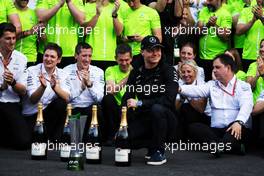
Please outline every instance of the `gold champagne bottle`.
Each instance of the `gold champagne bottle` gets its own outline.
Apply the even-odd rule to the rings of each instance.
[[[93,164],[100,164],[102,159],[101,140],[101,134],[98,122],[97,113],[97,107],[98,106],[94,105],[92,107],[92,117],[90,127],[86,136],[85,145],[86,143],[86,163]]]
[[[69,124],[69,118],[72,114],[72,106],[73,105],[69,104],[67,106],[67,113],[65,122],[62,136],[61,140],[61,144],[60,147],[61,145],[60,155],[61,161],[65,162],[68,161],[70,155],[71,143],[71,130]]]
[[[128,131],[127,114],[127,109],[126,107],[122,107],[122,111],[120,127],[116,134],[115,139],[115,165],[118,166],[130,166],[131,164],[131,151],[130,147]]]
[[[42,103],[38,103],[38,111],[36,123],[34,127],[32,140],[31,151],[31,158],[34,160],[43,160],[47,159],[47,138],[46,129],[44,124],[43,115],[43,107]]]

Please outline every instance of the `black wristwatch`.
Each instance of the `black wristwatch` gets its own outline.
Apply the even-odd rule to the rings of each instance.
[[[15,79],[14,78],[11,84],[10,83],[11,87],[14,87],[16,84],[17,83]]]
[[[117,18],[118,16],[117,12],[116,14],[112,14],[112,18]]]
[[[241,126],[245,126],[245,123],[244,122],[240,120],[236,120],[235,122],[238,122]]]

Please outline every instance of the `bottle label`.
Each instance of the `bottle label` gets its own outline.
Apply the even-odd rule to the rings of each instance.
[[[70,154],[71,146],[69,145],[63,145],[61,148],[60,153],[60,157],[65,158],[69,158]]]
[[[46,153],[47,144],[46,143],[42,143],[34,142],[36,143],[32,143],[31,150],[31,155],[36,156],[44,156]]]
[[[115,161],[118,162],[128,162],[129,158],[129,153],[132,151],[129,149],[122,149],[119,148],[115,149]]]
[[[99,159],[100,155],[101,147],[97,146],[93,147],[86,147],[86,159],[93,159],[94,160]]]

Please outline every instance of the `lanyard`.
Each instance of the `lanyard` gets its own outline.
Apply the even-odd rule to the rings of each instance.
[[[78,78],[82,83],[82,80],[79,74],[79,71],[77,69],[76,72]]]
[[[232,93],[229,92],[224,89],[218,84],[217,84],[220,89],[224,92],[231,96],[234,96],[235,92],[236,85],[237,81],[237,80],[236,78],[232,91]]]

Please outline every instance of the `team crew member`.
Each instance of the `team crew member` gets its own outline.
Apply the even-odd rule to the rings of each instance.
[[[92,46],[93,50],[93,59],[92,64],[97,66],[104,70],[109,66],[115,64],[114,59],[114,53],[116,46],[117,36],[120,36],[123,30],[123,23],[122,14],[120,13],[127,5],[124,1],[120,0],[111,1],[107,0],[102,0],[104,1],[99,1],[87,2],[85,5],[86,19],[87,21],[84,26],[87,27],[87,32],[86,42]]]
[[[206,109],[207,114],[204,113],[207,103],[207,98],[191,98],[183,96],[181,96],[178,94],[176,98],[176,110],[179,112],[181,125],[180,126],[183,132],[183,137],[187,137],[188,135],[188,128],[189,124],[193,123],[198,122],[204,123],[208,125],[209,123],[209,117],[207,116],[210,112],[210,108]],[[181,74],[181,78],[179,81],[179,85],[202,85],[205,83],[203,79],[199,79],[198,72],[198,68],[199,68],[194,60],[187,60],[182,62],[179,69]]]
[[[18,35],[21,31],[21,25],[20,20],[17,14],[17,12],[12,0],[3,0],[1,1],[0,2],[0,7],[1,11],[0,16],[0,23],[6,22],[10,22],[16,27],[16,31]]]
[[[216,143],[224,142],[227,151],[231,146],[231,151],[238,153],[244,152],[241,147],[245,142],[248,135],[248,121],[252,110],[253,104],[252,94],[251,89],[249,84],[242,81],[238,80],[234,74],[235,68],[235,61],[228,55],[224,54],[216,57],[213,62],[213,70],[216,80],[210,81],[203,85],[198,86],[192,85],[182,85],[179,91],[183,95],[189,97],[208,97],[210,101],[211,111],[211,128],[204,124],[198,123],[194,123],[190,125],[190,135],[196,140],[200,142]],[[230,143],[230,147],[226,146]],[[217,152],[218,157],[219,152]],[[219,151],[221,150],[219,147]]]
[[[181,65],[181,63],[189,60],[193,60],[194,61],[196,57],[196,48],[194,44],[189,42],[188,42],[184,44],[183,44],[181,48],[180,49],[180,62],[176,65],[174,67],[176,70],[178,74],[178,77],[180,77],[180,72],[179,68]],[[197,80],[202,81],[204,81],[205,80],[204,69],[201,67],[197,66]]]
[[[159,38],[160,42],[162,39],[161,28],[159,15],[158,15],[157,11],[153,9],[142,4],[141,4],[140,0],[128,0],[127,2],[130,8],[127,9],[125,14],[124,15],[124,40],[128,42],[132,49],[133,56],[136,55],[140,54],[140,44],[144,37],[149,35],[153,35]]]
[[[105,72],[106,87],[107,95],[105,95],[102,101],[103,111],[105,119],[107,126],[106,125],[109,142],[112,142],[114,136],[119,126],[120,122],[120,115],[119,113],[121,109],[121,106],[120,108],[122,98],[125,92],[125,85],[127,81],[129,73],[132,68],[131,64],[132,58],[132,51],[129,45],[125,44],[122,44],[117,47],[115,52],[116,54],[115,58],[116,58],[117,65],[113,66],[107,68]]]
[[[177,92],[178,84],[176,80],[176,73],[173,67],[167,65],[161,58],[161,47],[163,47],[157,37],[153,36],[147,36],[142,40],[141,47],[141,52],[145,62],[138,68],[131,70],[126,87],[126,92],[122,100],[122,105],[127,105],[129,109],[128,116],[129,134],[131,138],[131,144],[134,145],[136,140],[143,139],[150,139],[150,144],[148,145],[147,164],[152,165],[160,165],[167,162],[164,152],[164,143],[167,139],[172,141],[176,134],[177,120],[173,112],[174,104]],[[132,108],[136,108],[135,112]]]
[[[257,5],[252,7],[244,8],[240,15],[236,29],[236,34],[240,35],[245,34],[245,39],[243,47],[242,62],[244,71],[247,71],[248,68],[251,63],[255,61],[258,55],[259,47],[259,43],[264,37],[264,12],[263,14],[264,8],[264,0],[257,0]]]
[[[250,84],[253,91],[253,97],[254,103],[255,103],[260,94],[264,89],[263,90],[263,85],[264,79],[263,81],[264,67],[264,37],[260,42],[259,55],[256,62],[251,63],[247,72],[247,82]]]
[[[232,19],[231,15],[228,10],[226,5],[220,0],[206,0],[207,6],[202,9],[199,14],[198,27],[203,30],[202,35],[199,41],[199,55],[201,60],[199,62],[200,66],[204,68],[205,74],[205,81],[211,80],[212,66],[212,61],[215,56],[224,52],[228,48],[229,42],[229,37],[231,33]]]
[[[28,62],[27,66],[35,64],[35,63],[37,59],[37,44],[36,46],[37,40],[37,34],[38,28],[43,27],[44,27],[42,23],[37,25],[37,16],[34,10],[28,8],[28,0],[15,0],[15,6],[22,25],[22,31],[19,36],[20,39],[16,42],[16,50],[17,50],[26,55]]]
[[[21,108],[19,104],[20,100],[20,96],[25,95],[26,91],[25,76],[24,78],[23,74],[26,68],[27,58],[21,53],[15,50],[14,49],[16,41],[16,29],[14,25],[10,23],[1,23],[0,26],[0,115],[0,131],[1,145],[6,145],[11,146],[18,149],[26,149],[29,145],[30,141],[30,137],[26,122],[22,117],[21,112]]]
[[[38,102],[41,102],[43,105],[43,115],[45,123],[47,128],[47,132],[49,140],[54,141],[59,140],[62,133],[66,115],[66,104],[69,100],[70,94],[70,90],[69,81],[67,77],[67,73],[60,69],[56,65],[61,62],[62,50],[58,45],[53,43],[49,43],[44,49],[43,62],[37,65],[29,67],[27,71],[27,96],[24,100],[23,105],[23,110],[22,112],[26,119],[31,129],[33,129],[37,115],[37,110]]]
[[[62,47],[63,53],[62,57],[62,61],[58,67],[63,67],[71,63],[74,63],[74,46],[76,46],[78,42],[78,37],[83,37],[84,33],[83,29],[78,26],[83,24],[85,19],[83,1],[81,0],[38,0],[37,3],[36,10],[38,17],[39,21],[47,23],[46,30],[47,42],[55,43]],[[44,43],[42,42],[39,50],[41,54],[39,56],[43,53]],[[41,57],[37,59],[43,59]]]
[[[104,95],[104,74],[103,70],[95,66],[90,65],[92,58],[92,48],[89,44],[85,43],[79,43],[75,49],[75,58],[77,63],[69,65],[63,69],[69,76],[71,91],[70,102],[73,107],[73,114],[80,113],[84,115],[88,115],[87,123],[86,124],[85,131],[88,130],[91,121],[92,109],[92,105],[100,103]],[[98,107],[98,118],[101,129],[103,129],[102,113],[100,107]]]

